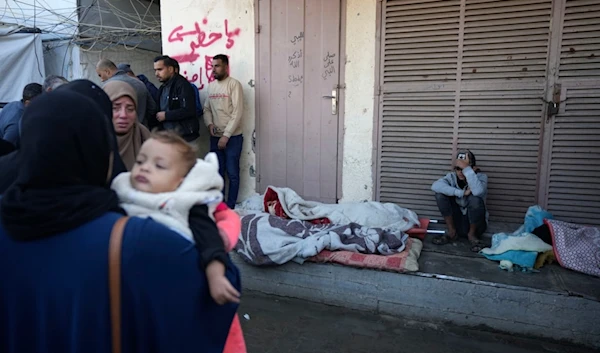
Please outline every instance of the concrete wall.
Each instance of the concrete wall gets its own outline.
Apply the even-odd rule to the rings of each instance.
[[[206,74],[206,56],[211,57],[222,52],[230,56],[231,75],[242,83],[245,97],[244,130],[245,139],[241,168],[242,185],[239,199],[243,200],[255,192],[255,181],[254,177],[255,159],[251,144],[251,139],[255,124],[254,93],[255,65],[254,0],[237,1],[197,0],[189,2],[179,2],[172,0],[162,0],[161,6],[163,50],[165,54],[177,57],[181,64],[183,74],[200,86],[204,85],[200,92],[204,102],[208,82]],[[346,50],[344,136],[341,202],[372,200],[373,187],[372,162],[374,109],[376,14],[377,0],[347,0],[346,35]],[[227,31],[224,26],[225,20],[229,21]],[[193,50],[191,44],[199,47]],[[199,37],[205,38],[200,44]]]
[[[227,54],[230,59],[230,75],[241,82],[244,90],[244,120],[243,124],[244,144],[240,165],[241,169],[241,183],[239,201],[243,200],[255,192],[255,158],[251,143],[255,125],[255,92],[254,88],[255,72],[255,50],[254,15],[253,0],[220,1],[216,0],[198,0],[186,1],[164,0],[161,3],[161,16],[163,53],[177,58],[181,67],[181,74],[200,87],[201,100],[205,102],[210,70],[210,64],[207,71],[207,59],[218,54]],[[208,152],[208,130],[202,130],[203,144]]]
[[[342,197],[340,202],[350,202],[372,200],[373,193],[372,156],[373,142],[375,70],[376,54],[375,49],[377,0],[347,0],[346,17],[346,56],[345,79],[346,88],[345,93],[343,161],[342,174]]]

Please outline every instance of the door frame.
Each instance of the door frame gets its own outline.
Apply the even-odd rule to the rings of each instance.
[[[374,89],[373,128],[372,139],[373,143],[372,150],[372,195],[372,200],[376,201],[380,201],[380,181],[379,177],[380,171],[381,142],[382,124],[383,99],[381,85],[383,81],[383,72],[382,72],[384,57],[382,50],[384,43],[385,32],[383,27],[384,23],[383,18],[383,11],[385,8],[385,1],[377,1],[376,14],[375,47],[375,55],[376,53],[374,68]]]
[[[555,84],[560,83],[558,72],[560,64],[561,48],[563,29],[563,25],[567,0],[553,0],[552,7],[552,14],[550,26],[550,34],[547,58],[547,70],[546,74],[547,84],[544,100],[548,102],[553,101],[554,90]],[[536,203],[545,209],[548,207],[549,189],[551,165],[554,124],[555,118],[547,119],[547,105],[544,105],[543,112],[541,119],[540,143],[538,155],[538,171]]]
[[[338,122],[337,145],[336,197],[337,203],[343,197],[342,192],[344,134],[345,126],[344,122],[345,110],[345,90],[346,86],[345,81],[346,53],[346,32],[347,0],[338,0],[340,4],[339,56],[338,102]],[[260,190],[260,167],[261,163],[260,150],[260,139],[256,134],[260,129],[261,118],[260,109],[258,98],[261,93],[260,72],[260,47],[259,34],[262,29],[261,24],[259,4],[261,0],[253,0],[254,17],[255,47],[255,124],[252,139],[252,146],[255,156],[255,191],[260,194],[265,190]]]

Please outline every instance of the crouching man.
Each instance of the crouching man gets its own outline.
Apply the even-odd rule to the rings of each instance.
[[[487,227],[487,219],[486,202],[488,177],[476,167],[476,159],[471,151],[459,151],[454,162],[454,171],[449,173],[432,184],[432,189],[435,193],[436,201],[441,214],[446,222],[447,229],[445,234],[433,240],[434,244],[441,245],[453,242],[459,235],[463,236],[466,234],[471,244],[471,251],[478,252],[485,246],[479,240]]]

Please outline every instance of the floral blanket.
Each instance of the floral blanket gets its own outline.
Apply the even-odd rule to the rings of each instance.
[[[576,271],[591,275],[600,277],[600,229],[595,227],[579,225],[560,221],[547,219],[545,222],[548,226],[552,235],[555,255],[557,260],[563,267]]]

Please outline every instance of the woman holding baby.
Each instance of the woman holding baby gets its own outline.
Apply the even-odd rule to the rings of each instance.
[[[0,268],[5,269],[0,288],[0,351],[5,352],[150,352],[222,352],[236,311],[240,287],[239,272],[227,256],[219,257],[213,275],[197,265],[204,257],[177,226],[166,226],[148,217],[124,218],[123,204],[110,187],[122,155],[127,169],[133,169],[144,140],[149,136],[135,123],[118,122],[113,128],[106,114],[107,109],[95,99],[65,87],[39,97],[25,113],[17,179],[0,199]],[[228,229],[219,231],[211,217],[218,218],[214,201],[202,206],[200,213],[205,216],[206,232],[225,243]],[[109,251],[118,221],[125,222],[117,260],[109,262]],[[135,106],[135,100],[126,87],[115,87],[115,91],[131,100],[123,105],[125,120]],[[114,130],[118,125],[125,134],[117,134],[119,155],[115,155]],[[115,306],[113,284],[115,278],[119,284]],[[118,277],[111,276],[116,265],[120,272]],[[216,279],[214,287],[206,280],[211,276]]]

